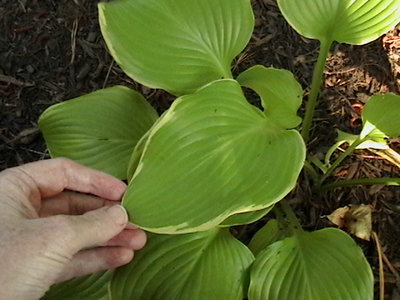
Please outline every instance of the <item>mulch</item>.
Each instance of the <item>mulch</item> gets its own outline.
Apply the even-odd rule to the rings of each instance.
[[[83,0],[0,0],[0,170],[28,162],[49,158],[43,138],[37,128],[38,117],[50,105],[99,89],[117,84],[122,84],[142,92],[159,112],[166,110],[174,99],[163,91],[149,89],[136,83],[124,74],[108,53],[100,33],[97,18],[97,6],[95,1]],[[310,149],[311,154],[321,157],[334,142],[336,137],[335,128],[357,134],[361,128],[360,112],[370,95],[387,92],[400,93],[400,26],[380,39],[367,45],[355,46],[335,44],[328,61],[325,81],[316,115]],[[337,208],[350,204],[370,204],[374,207],[373,228],[380,240],[385,257],[384,267],[387,300],[400,300],[400,188],[383,186],[339,188],[323,194],[314,192],[309,181],[303,179],[294,194],[291,202],[305,227],[309,230],[332,226],[325,217]],[[236,60],[233,69],[235,75],[256,63],[291,70],[306,89],[309,85],[318,50],[318,43],[301,37],[289,27],[282,17],[274,0],[253,0],[256,18],[256,27],[250,44]],[[341,179],[383,177],[400,177],[400,168],[368,150],[357,151],[344,162],[331,180]],[[371,264],[378,284],[378,262],[376,243],[358,240]],[[239,233],[244,241],[261,225],[243,226]],[[400,152],[400,140],[391,140],[391,148]]]

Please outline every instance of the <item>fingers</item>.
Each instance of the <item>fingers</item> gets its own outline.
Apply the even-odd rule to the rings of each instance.
[[[110,240],[106,242],[104,246],[118,246],[128,248],[134,250],[139,250],[143,248],[146,243],[147,239],[146,235],[144,231],[140,229],[125,229],[120,233],[116,236]]]
[[[106,206],[111,206],[116,203],[113,201],[109,201],[93,196],[69,192],[65,192],[54,197],[44,200],[41,208],[39,214],[40,217],[46,217],[63,214],[64,215],[81,215],[87,212]],[[132,249],[133,250],[139,250],[146,244],[146,236],[145,232],[129,224],[119,233],[119,234],[112,238],[101,246],[120,246]]]
[[[64,216],[67,225],[65,230],[73,234],[69,234],[69,240],[67,243],[72,255],[83,249],[95,247],[102,245],[120,233],[126,226],[128,221],[128,217],[125,209],[119,205],[114,205],[109,207],[105,207],[91,211],[79,216]],[[56,216],[55,218],[60,218],[60,216]]]
[[[39,217],[46,217],[60,214],[71,215],[80,215],[92,210],[100,208],[104,206],[110,206],[115,204],[115,201],[110,201],[97,197],[89,195],[71,192],[63,192],[56,196],[48,198],[43,200],[39,212]]]
[[[133,259],[134,253],[132,250],[126,248],[118,247],[102,247],[99,248],[88,250],[83,251],[74,256],[68,265],[66,265],[63,271],[56,281],[56,282],[60,282],[76,277],[78,277],[90,274],[109,269],[113,269],[128,263]]]
[[[105,173],[82,166],[68,159],[62,158],[56,158],[27,164],[16,168],[22,171],[34,181],[40,192],[41,196],[45,198],[54,196],[66,189],[84,193],[88,193],[110,200],[120,200],[126,189],[126,185],[121,181]]]
[[[111,268],[115,268],[127,263],[132,259],[134,250],[142,248],[146,241],[145,233],[140,229],[127,229],[128,218],[125,209],[119,205],[114,205],[90,211],[82,215],[61,215],[25,221],[27,230],[21,231],[30,238],[21,237],[21,241],[27,241],[32,240],[33,232],[35,237],[29,244],[29,249],[32,253],[32,260],[44,265],[39,268],[45,271],[45,277],[53,283],[57,279],[61,281]]]

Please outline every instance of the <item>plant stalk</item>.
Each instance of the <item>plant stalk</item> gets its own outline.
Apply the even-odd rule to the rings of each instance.
[[[298,231],[302,231],[302,228],[299,222],[299,221],[291,207],[286,200],[287,199],[284,199],[279,202],[279,207],[283,212],[285,216],[286,221],[286,225],[291,233],[292,235],[296,232]]]
[[[317,62],[313,72],[312,82],[311,89],[306,106],[301,133],[306,144],[309,138],[311,127],[319,93],[324,75],[323,77],[326,62],[332,42],[331,40],[324,40],[326,41],[321,41],[319,54]]]
[[[311,177],[314,182],[318,182],[319,178],[319,175],[311,164],[306,160],[304,163],[304,169]]]
[[[362,178],[360,179],[342,180],[321,186],[320,191],[325,191],[330,190],[336,188],[353,186],[360,185],[373,185],[380,184],[394,186],[400,186],[400,178]]]
[[[351,144],[346,150],[345,152],[341,153],[341,154],[333,163],[327,170],[324,175],[320,178],[318,186],[320,186],[326,178],[330,176],[332,173],[344,159],[352,153],[356,148],[359,145],[365,140],[363,139],[359,138]]]

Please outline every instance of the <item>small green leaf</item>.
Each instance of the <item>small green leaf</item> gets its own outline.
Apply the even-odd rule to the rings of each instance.
[[[388,31],[400,22],[400,0],[300,0],[278,0],[278,4],[281,11],[287,21],[297,32],[305,37],[330,42],[337,41],[343,43],[362,45],[372,41]]]
[[[115,0],[117,1],[99,3],[99,10],[101,30],[107,45],[112,55],[128,76],[149,87],[164,89],[176,95],[188,94],[193,92],[205,84],[217,79],[232,77],[230,69],[232,61],[244,48],[250,39],[254,25],[254,19],[250,0],[139,0]]]
[[[391,93],[372,96],[364,107],[362,113],[362,117],[364,125],[363,129],[360,135],[363,138],[367,137],[372,140],[378,142],[382,142],[383,137],[387,137],[392,138],[400,136],[400,96]]]
[[[303,90],[301,86],[294,77],[292,73],[286,70],[281,70],[273,68],[267,68],[260,65],[252,67],[239,75],[237,79],[242,86],[250,88],[256,92],[261,97],[262,105],[265,109],[264,113],[272,120],[273,120],[279,124],[284,128],[294,128],[301,123],[301,118],[296,115],[302,101]]]
[[[322,300],[373,300],[374,278],[370,267],[361,250],[350,236],[338,229],[329,228],[310,233],[306,232],[298,232],[292,237],[276,242],[268,247],[257,256],[251,271],[251,281],[249,291],[249,300]]]
[[[267,214],[272,210],[273,206],[272,206],[261,210],[248,212],[240,213],[233,215],[229,217],[220,224],[221,227],[227,227],[240,225],[249,224],[255,222],[260,219]]]
[[[353,144],[359,137],[358,135],[354,135],[337,129],[337,142],[345,143],[346,142],[350,144]]]
[[[106,271],[78,278],[72,279],[68,281],[61,283],[53,285],[43,298],[43,300],[100,300],[107,299],[108,291],[108,285],[111,280],[113,272],[111,271]]]
[[[247,212],[265,209],[283,198],[295,185],[305,158],[305,148],[303,140],[297,131],[282,129],[269,119],[259,110],[247,102],[238,83],[233,80],[218,80],[204,87],[194,94],[178,98],[169,109],[151,130],[139,162],[122,202],[129,214],[130,220],[140,227],[152,232],[161,233],[182,233],[206,230],[216,226],[232,215]]]
[[[279,222],[275,219],[271,219],[273,220],[268,221],[266,225],[265,225],[259,230],[255,234],[249,244],[249,248],[253,253],[256,257],[260,252],[270,245],[286,237],[286,233],[279,226]]]
[[[87,166],[103,171],[122,179],[126,179],[128,161],[135,146],[138,141],[152,125],[157,118],[157,114],[154,110],[139,93],[122,86],[116,86],[98,91],[49,107],[39,118],[39,126],[43,134],[52,157],[67,157]]]
[[[110,291],[113,300],[163,300],[167,299],[182,300],[219,300],[224,299],[235,300],[242,300],[248,283],[248,269],[255,258],[247,247],[233,237],[227,229],[214,229],[209,231],[192,234],[176,235],[161,235],[149,234],[147,246],[135,254],[135,259],[127,266],[117,269],[111,283]]]
[[[328,166],[330,165],[330,160],[334,152],[343,144],[347,142],[349,145],[353,144],[361,136],[352,134],[336,129],[338,136],[336,140],[337,142],[333,145],[330,148],[327,152],[325,156],[325,165]],[[356,147],[356,149],[388,149],[387,141],[384,134],[379,135],[375,134],[370,137],[371,139],[366,140]]]

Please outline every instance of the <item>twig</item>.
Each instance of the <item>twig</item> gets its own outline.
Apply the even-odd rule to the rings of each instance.
[[[4,82],[12,84],[19,86],[30,87],[35,85],[35,83],[31,82],[23,82],[13,77],[5,75],[1,75],[0,73],[0,82]]]
[[[71,33],[71,53],[72,51],[71,57],[70,64],[73,64],[75,59],[76,51],[76,36],[78,28],[79,22],[78,18],[77,20],[76,18],[73,23],[73,27]]]
[[[18,0],[18,1],[21,6],[24,13],[26,13],[26,9],[24,3],[20,0]]]
[[[44,157],[46,154],[46,152],[42,152],[27,148],[23,147],[19,148],[21,149],[28,152],[35,154],[40,155]]]
[[[399,273],[393,266],[390,262],[385,253],[382,253],[382,256],[383,260],[395,278],[395,283],[398,289],[400,290],[400,275]]]
[[[112,68],[114,64],[114,60],[112,60],[112,61],[107,72],[105,79],[103,83],[102,89],[103,87],[104,89],[107,84]]]
[[[361,178],[357,179],[353,179],[341,180],[328,184],[326,184],[317,189],[321,191],[325,191],[330,190],[336,188],[353,186],[360,185],[375,185],[379,184],[383,185],[398,186],[400,185],[400,178]]]
[[[372,149],[368,149],[369,151],[374,153],[380,156],[390,162],[396,166],[400,168],[400,154],[398,153],[394,150],[390,148],[386,149],[378,150]]]
[[[385,298],[385,281],[383,263],[383,253],[378,236],[376,233],[376,232],[373,231],[372,233],[374,240],[375,241],[378,254],[379,266],[379,274],[380,294],[380,300],[384,300]]]

